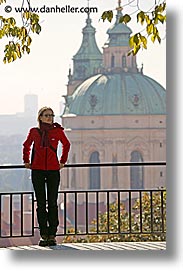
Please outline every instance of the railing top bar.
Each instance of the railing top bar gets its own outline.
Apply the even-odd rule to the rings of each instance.
[[[76,189],[78,190],[73,189],[75,190],[59,190],[60,195],[62,193],[78,193],[76,194],[83,193],[143,193],[150,192],[154,193],[152,192],[157,192],[161,193],[166,192],[166,189],[162,188],[163,189],[94,189],[80,190]]]
[[[70,168],[87,167],[103,167],[120,166],[124,166],[122,167],[129,166],[166,166],[166,162],[164,161],[161,161],[157,162],[127,162],[109,163],[85,163],[71,164],[67,164],[63,167],[66,168]],[[23,165],[0,165],[0,169],[4,170],[5,169],[21,169],[26,167]]]
[[[166,189],[162,189],[164,188],[160,189],[96,189],[78,190],[59,190],[58,193],[61,194],[71,194],[92,193],[142,193],[151,192],[151,193],[155,192],[162,193],[166,192]],[[21,192],[17,191],[18,192],[0,192],[0,196],[9,195],[34,195],[34,192],[32,191],[29,192],[25,191]]]
[[[68,164],[64,166],[67,167],[96,167],[101,166],[105,167],[118,166],[165,166],[166,164],[166,162],[145,162],[141,163],[137,162],[120,162],[116,163],[89,163],[83,164],[85,163],[72,164]]]

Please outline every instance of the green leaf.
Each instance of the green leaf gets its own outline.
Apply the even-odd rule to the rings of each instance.
[[[126,24],[131,21],[131,17],[127,14],[126,13],[123,17],[123,22]]]
[[[106,19],[110,22],[111,22],[113,18],[113,11],[111,10],[107,11],[104,11],[101,17],[103,20],[104,22]]]
[[[107,19],[110,23],[112,21],[113,17],[113,12],[111,10],[107,12]]]
[[[41,26],[39,24],[35,24],[35,28],[34,29],[37,34],[39,34],[41,31]]]

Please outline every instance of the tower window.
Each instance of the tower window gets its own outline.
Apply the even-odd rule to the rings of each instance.
[[[127,67],[126,60],[126,56],[123,55],[122,58],[122,68],[126,68]]]
[[[113,54],[111,57],[111,67],[114,68],[115,66],[115,58]]]
[[[90,167],[90,189],[100,189],[100,168],[99,166],[97,167]],[[90,157],[90,163],[100,163],[99,157],[99,153],[96,151],[92,153]]]
[[[144,187],[144,173],[143,166],[131,166],[130,169],[130,179],[131,189],[143,189]],[[143,159],[141,153],[137,151],[133,151],[131,154],[131,162],[143,162]]]

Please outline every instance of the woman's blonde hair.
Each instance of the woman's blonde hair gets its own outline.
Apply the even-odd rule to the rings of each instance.
[[[46,106],[44,107],[43,107],[38,111],[38,115],[37,119],[39,127],[40,127],[42,120],[41,122],[40,118],[43,114],[44,112],[48,110],[52,112],[54,115],[54,110],[53,112],[52,108]]]

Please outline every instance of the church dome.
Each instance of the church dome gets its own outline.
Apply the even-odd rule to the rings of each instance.
[[[89,78],[82,83],[78,87],[72,95],[66,97],[66,105],[65,114],[73,114],[82,116],[93,115],[137,115],[141,114],[145,115],[162,114],[166,114],[166,93],[164,88],[157,82],[151,78],[141,73],[125,72],[119,73],[112,73],[98,74]]]

